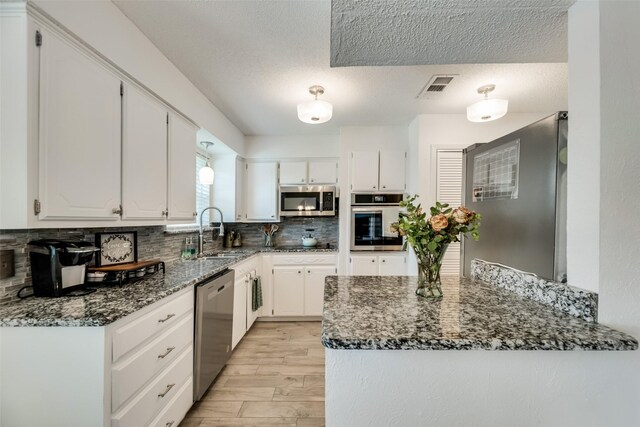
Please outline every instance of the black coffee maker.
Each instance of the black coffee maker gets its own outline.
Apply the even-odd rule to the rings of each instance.
[[[28,244],[32,276],[33,295],[37,297],[60,297],[76,291],[85,286],[86,269],[87,265],[92,259],[94,252],[100,250],[91,243],[84,241],[67,241],[52,239],[33,240]]]

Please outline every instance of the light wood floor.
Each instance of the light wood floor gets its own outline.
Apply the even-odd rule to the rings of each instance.
[[[212,386],[199,402],[193,406],[180,426],[185,427],[237,426],[324,426],[324,348],[320,342],[321,322],[256,322],[236,348],[228,363]]]

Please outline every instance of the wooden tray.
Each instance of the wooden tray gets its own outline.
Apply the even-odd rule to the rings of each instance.
[[[141,261],[123,264],[104,266],[99,267],[95,266],[88,268],[88,272],[104,272],[115,278],[112,280],[107,280],[96,282],[87,282],[87,284],[91,286],[98,285],[109,285],[114,284],[121,285],[126,282],[133,282],[144,278],[151,274],[159,272],[161,266],[163,274],[165,274],[165,262],[156,259],[154,260]],[[152,266],[158,266],[157,270],[153,273],[146,274],[141,277],[128,277],[129,272],[138,270],[143,268],[147,268]]]

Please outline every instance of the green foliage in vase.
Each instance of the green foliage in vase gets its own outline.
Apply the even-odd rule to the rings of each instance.
[[[404,248],[406,249],[407,244],[411,245],[419,258],[438,258],[450,243],[460,241],[461,236],[471,235],[477,241],[479,236],[480,215],[461,206],[455,209],[444,203],[436,202],[435,206],[431,207],[428,213],[424,212],[420,204],[415,204],[418,196],[414,195],[401,202],[400,206],[407,210],[399,214],[398,222],[392,224],[391,227],[405,237]]]

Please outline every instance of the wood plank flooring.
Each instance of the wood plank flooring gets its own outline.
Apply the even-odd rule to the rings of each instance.
[[[199,402],[193,406],[180,426],[185,427],[241,426],[276,426],[309,427],[324,426],[324,379],[324,348],[320,342],[321,322],[256,322],[237,347],[228,363],[212,386]]]

